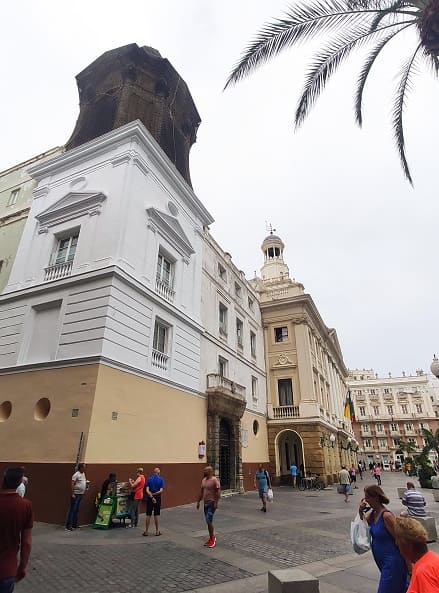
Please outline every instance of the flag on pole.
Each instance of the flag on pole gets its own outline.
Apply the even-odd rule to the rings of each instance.
[[[344,413],[344,417],[352,422],[356,422],[354,407],[352,402],[350,390],[348,390],[345,404]]]

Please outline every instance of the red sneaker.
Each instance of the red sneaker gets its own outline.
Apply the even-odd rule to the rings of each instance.
[[[203,546],[207,546],[206,547],[211,543],[211,539],[209,538],[209,539],[205,541],[207,542],[204,542]]]
[[[216,545],[216,537],[212,538],[214,539],[209,540],[208,544],[207,542],[207,547],[210,548],[214,548]]]

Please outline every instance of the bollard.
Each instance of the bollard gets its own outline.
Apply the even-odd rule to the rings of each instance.
[[[319,580],[303,570],[296,568],[289,569],[268,571],[268,593],[319,593]]]

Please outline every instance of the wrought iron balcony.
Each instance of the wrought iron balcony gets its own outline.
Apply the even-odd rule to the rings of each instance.
[[[70,276],[72,271],[73,261],[69,261],[62,263],[56,264],[46,267],[45,270],[44,281],[50,281],[59,279],[65,277]]]

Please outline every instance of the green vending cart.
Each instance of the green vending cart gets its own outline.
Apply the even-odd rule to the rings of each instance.
[[[130,517],[129,508],[129,500],[131,489],[129,482],[113,482],[113,487],[108,489],[106,496],[103,497],[99,505],[96,518],[93,527],[99,529],[109,529],[112,525],[114,518],[125,523],[125,519]]]

